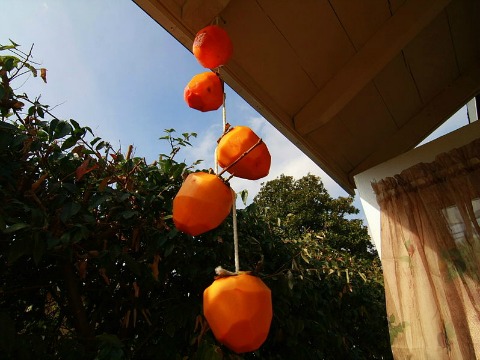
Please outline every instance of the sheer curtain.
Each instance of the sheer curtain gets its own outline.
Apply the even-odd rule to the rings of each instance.
[[[420,163],[396,175],[372,184],[381,212],[382,263],[385,283],[387,314],[389,318],[390,335],[393,354],[396,359],[480,359],[480,156],[480,138],[465,146],[442,154],[431,163]]]

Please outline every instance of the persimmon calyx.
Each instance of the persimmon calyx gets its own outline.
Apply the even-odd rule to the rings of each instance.
[[[217,275],[215,278],[215,279],[232,276],[235,276],[243,274],[251,275],[253,273],[250,271],[242,271],[234,272],[224,269],[220,266],[218,266],[215,268],[215,272]]]

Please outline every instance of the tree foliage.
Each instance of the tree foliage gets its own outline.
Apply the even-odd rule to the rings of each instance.
[[[274,284],[282,294],[274,311],[281,320],[272,325],[272,339],[286,335],[286,342],[279,341],[274,347],[276,352],[282,346],[281,354],[290,354],[284,358],[327,359],[347,358],[358,359],[391,358],[385,309],[382,275],[380,262],[370,241],[367,230],[360,220],[351,217],[359,212],[352,205],[353,197],[331,198],[318,176],[307,175],[299,180],[283,175],[264,184],[251,206],[247,208],[249,223],[256,222],[270,241],[262,241],[267,276],[275,280]]]
[[[298,181],[285,177],[266,184],[251,206],[237,213],[242,270],[255,271],[273,291],[274,317],[268,341],[256,353],[236,355],[215,341],[202,314],[202,291],[212,283],[216,265],[231,269],[233,262],[232,222],[230,218],[217,229],[194,238],[176,231],[171,218],[172,202],[186,172],[193,170],[197,163],[190,166],[176,160],[176,155],[196,135],[168,129],[161,138],[169,147],[153,164],[132,155],[130,149],[124,154],[72,119],[58,119],[47,105],[13,90],[12,84],[25,72],[46,75],[16,43],[0,46],[0,258],[0,352],[5,359],[238,359],[285,359],[386,358],[390,357],[380,267],[361,222],[344,218],[355,211],[349,199],[331,199],[318,178],[308,176]]]

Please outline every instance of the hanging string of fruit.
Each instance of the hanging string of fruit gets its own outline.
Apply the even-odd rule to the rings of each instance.
[[[265,143],[249,128],[245,126],[232,127],[227,123],[224,86],[220,74],[220,68],[228,62],[233,52],[233,45],[226,31],[216,24],[201,29],[196,35],[193,45],[193,54],[202,66],[211,70],[195,75],[184,89],[184,98],[189,107],[203,112],[218,110],[223,104],[223,132],[215,151],[215,173],[196,172],[188,175],[176,196],[173,203],[173,218],[176,228],[194,237],[215,228],[221,224],[232,210],[233,219],[235,272],[229,272],[217,266],[216,270],[217,276],[211,285],[204,291],[203,300],[204,315],[215,337],[218,341],[237,353],[256,351],[264,342],[268,335],[272,318],[272,308],[271,291],[260,278],[248,272],[240,271],[235,200],[235,193],[230,187],[228,180],[234,176],[252,180],[256,180],[268,175],[271,162],[271,156]],[[226,180],[221,177],[227,171],[231,176]],[[218,165],[224,169],[218,173]]]

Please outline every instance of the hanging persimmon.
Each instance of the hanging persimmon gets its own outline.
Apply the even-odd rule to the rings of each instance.
[[[227,133],[223,135],[218,144],[216,151],[217,158],[219,165],[233,175],[237,177],[253,180],[262,178],[268,175],[271,163],[271,156],[266,145],[249,127],[243,126],[238,126],[230,129]]]
[[[260,278],[246,274],[217,278],[203,293],[203,309],[205,317],[215,337],[218,341],[237,353],[251,352],[257,350],[265,341],[269,332],[273,312],[272,308],[271,291]]]
[[[205,232],[213,229],[220,225],[228,215],[232,207],[234,195],[232,190],[225,182],[215,175],[203,172],[196,172],[188,175],[174,199],[173,204],[173,220],[176,227],[181,231],[193,236],[199,235]]]
[[[184,90],[184,99],[188,106],[194,109],[204,112],[216,110],[223,104],[223,86],[220,78],[214,73],[209,71],[194,75],[187,85]]]
[[[193,44],[193,54],[201,65],[206,68],[213,69],[226,64],[231,57],[233,52],[233,45],[227,32],[222,28],[216,25],[210,25],[200,30],[196,35]]]

